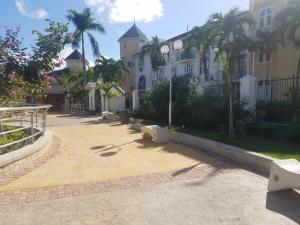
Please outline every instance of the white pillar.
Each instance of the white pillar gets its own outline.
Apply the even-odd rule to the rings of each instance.
[[[89,111],[94,111],[96,110],[95,103],[95,90],[93,87],[89,92]]]
[[[140,109],[139,108],[139,101],[138,92],[137,90],[133,90],[132,93],[132,97],[133,111],[136,110]]]
[[[254,76],[250,75],[246,75],[240,79],[240,99],[245,105],[245,109],[250,110],[255,110],[256,102],[256,95],[255,91],[256,79]]]

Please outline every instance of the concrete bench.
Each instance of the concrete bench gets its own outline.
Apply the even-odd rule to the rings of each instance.
[[[114,118],[113,117],[114,113],[106,111],[102,112],[102,119],[110,120]]]
[[[150,126],[143,126],[141,129],[143,139],[144,138],[148,137],[152,138],[152,141],[159,144],[166,143],[168,140],[168,130],[157,125],[152,125]]]
[[[272,162],[270,170],[270,175],[269,180],[268,189],[270,192],[283,190],[296,188],[294,189],[300,189],[300,162],[294,159],[290,159],[286,160],[276,160]]]

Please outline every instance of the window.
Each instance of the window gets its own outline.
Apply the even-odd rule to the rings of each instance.
[[[127,48],[127,46],[125,42],[124,44],[124,50],[128,49]]]
[[[194,66],[188,63],[188,64],[185,65],[185,74],[188,75],[193,75],[193,68]]]
[[[139,90],[145,90],[146,88],[146,80],[145,76],[141,75],[143,76],[140,76],[139,81],[139,85],[138,83]]]
[[[265,62],[264,61],[264,54],[261,52],[259,52],[258,58],[258,62],[261,63]]]
[[[261,63],[270,63],[271,61],[271,53],[267,53],[265,54],[262,52],[261,51],[258,55],[258,62]]]
[[[262,10],[261,14],[260,15],[260,28],[266,28],[272,25],[272,10],[269,8]]]
[[[138,62],[138,66],[140,71],[142,71],[144,67],[144,59],[139,59]]]
[[[247,62],[246,58],[247,60],[247,55],[245,54],[241,54],[240,56],[240,60],[239,65],[240,63],[239,68],[239,72],[241,76],[245,76],[247,73]]]
[[[271,60],[271,53],[267,53],[266,56],[266,62],[270,62]]]

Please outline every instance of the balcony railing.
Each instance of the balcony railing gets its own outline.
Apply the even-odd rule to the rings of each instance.
[[[15,146],[21,147],[30,144],[34,143],[38,138],[38,137],[43,136],[46,130],[46,118],[47,112],[52,105],[29,105],[31,106],[17,107],[1,107],[0,110],[0,154],[7,151],[7,149],[11,149],[15,150]],[[18,132],[22,132],[23,136],[22,134],[18,139],[12,138]]]

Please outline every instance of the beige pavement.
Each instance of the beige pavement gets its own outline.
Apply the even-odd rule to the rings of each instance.
[[[217,166],[223,163],[185,146],[172,143],[162,145],[155,144],[150,140],[141,139],[141,134],[132,130],[126,125],[121,125],[117,122],[111,123],[104,123],[99,121],[97,117],[93,118],[66,117],[62,115],[49,115],[49,127],[61,141],[59,152],[48,162],[24,176],[0,188],[0,191],[5,191],[64,185],[114,179],[122,177],[142,175],[175,170],[190,167],[213,166]]]

